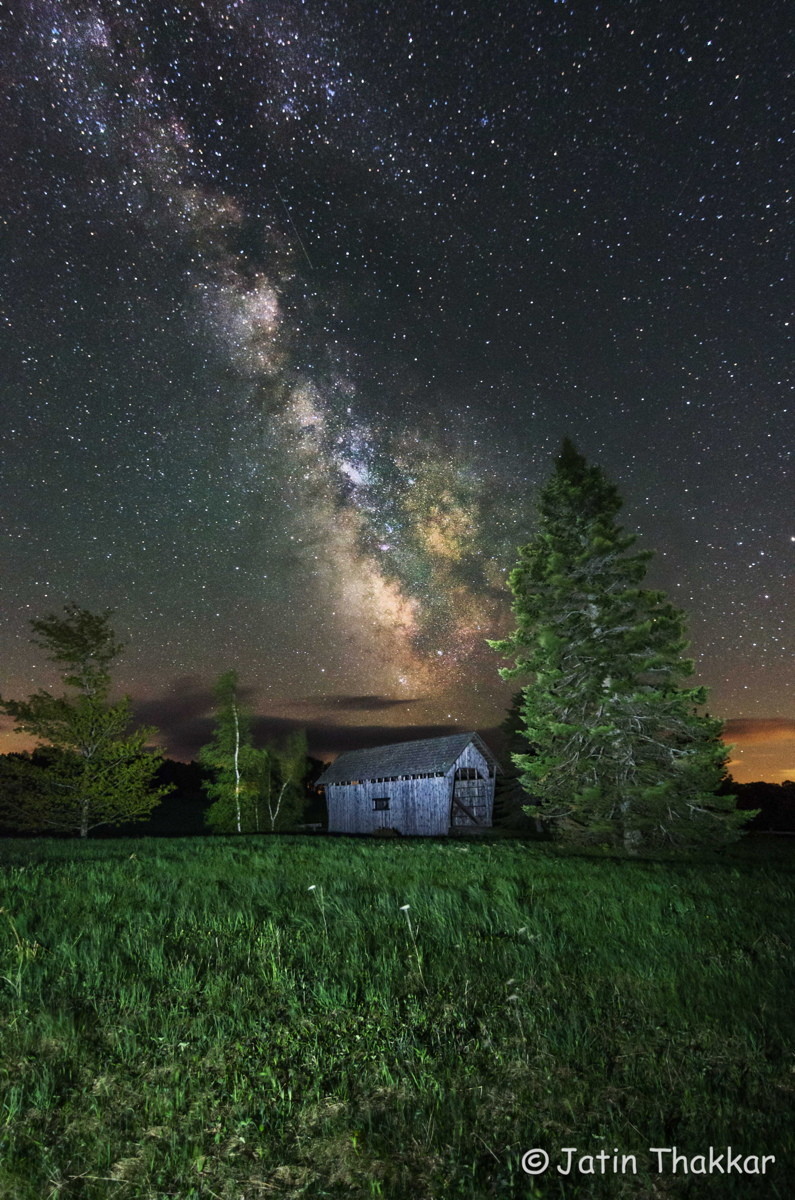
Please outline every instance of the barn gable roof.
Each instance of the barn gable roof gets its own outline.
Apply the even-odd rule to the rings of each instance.
[[[473,742],[488,761],[499,769],[496,758],[476,732],[468,732],[441,737],[416,740],[345,752],[318,778],[317,784],[323,785],[404,776],[416,776],[448,771],[467,746]]]

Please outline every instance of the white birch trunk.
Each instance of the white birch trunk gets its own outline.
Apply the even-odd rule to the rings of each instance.
[[[289,782],[285,782],[282,786],[274,809],[270,802],[270,796],[268,803],[269,813],[271,825],[271,832],[274,832],[277,818],[278,820],[282,799]]]
[[[241,832],[241,813],[240,800],[241,784],[239,764],[240,738],[238,711],[235,699],[233,697],[232,704],[232,709],[234,718],[235,730],[234,766],[235,778],[235,795],[236,827],[239,835]]]

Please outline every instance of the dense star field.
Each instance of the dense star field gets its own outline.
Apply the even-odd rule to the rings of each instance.
[[[7,12],[2,68],[2,345],[3,695],[21,696],[55,678],[28,640],[28,621],[66,604],[116,609],[115,628],[129,646],[116,675],[172,755],[190,757],[208,734],[213,676],[236,666],[265,736],[306,726],[314,754],[386,740],[498,725],[512,694],[485,642],[511,626],[505,576],[533,530],[533,501],[566,434],[616,482],[625,498],[625,525],[657,552],[648,578],[688,611],[698,681],[712,688],[711,712],[728,719],[737,779],[795,777],[791,599],[795,559],[787,369],[787,6],[782,2],[622,3],[263,0],[174,4],[24,1]],[[5,722],[0,750],[24,745]]]

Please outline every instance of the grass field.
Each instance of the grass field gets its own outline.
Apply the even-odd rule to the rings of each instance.
[[[109,1197],[120,1200],[350,1196],[438,1200],[457,1197],[789,1197],[795,1176],[792,930],[795,854],[771,860],[746,853],[696,863],[565,856],[546,844],[283,838],[3,842],[0,938],[0,1196],[5,1200]],[[662,1173],[648,1148],[676,1147],[689,1158],[729,1146],[745,1155],[775,1155],[764,1176],[672,1173],[667,1155]],[[605,1174],[559,1174],[563,1146],[592,1157],[606,1150]],[[551,1168],[534,1179],[522,1171],[521,1156],[534,1147],[550,1152]],[[637,1173],[612,1171],[613,1150],[636,1157]]]

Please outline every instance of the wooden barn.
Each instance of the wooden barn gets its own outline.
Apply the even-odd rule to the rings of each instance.
[[[329,832],[354,833],[375,833],[383,829],[393,829],[404,835],[439,835],[491,826],[497,761],[477,733],[470,732],[443,737],[411,741],[344,753],[316,780],[324,787],[327,801]]]

